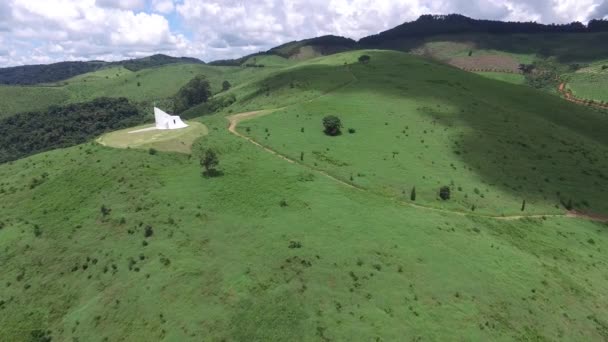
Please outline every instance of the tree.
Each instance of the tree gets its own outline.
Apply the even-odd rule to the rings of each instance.
[[[231,87],[231,85],[229,81],[225,80],[222,84],[222,90],[225,91],[229,90]]]
[[[137,82],[137,86],[140,87],[141,86],[141,82]]]
[[[416,201],[416,189],[414,186],[411,191],[410,199],[413,201]]]
[[[450,198],[450,189],[448,186],[444,186],[440,188],[439,195],[442,200],[449,200]]]
[[[521,211],[523,212],[525,209],[526,204],[526,200],[524,199],[522,203]]]
[[[332,115],[328,115],[323,118],[323,125],[325,129],[324,130],[325,134],[332,136],[336,136],[341,134],[340,130],[342,126],[341,121],[337,116]]]
[[[204,153],[200,161],[200,165],[206,170],[202,173],[206,176],[212,177],[218,174],[216,168],[219,164],[219,159],[215,151],[211,149],[207,149]]]
[[[535,65],[531,64],[520,64],[518,68],[522,73],[527,74],[531,73],[535,68]]]
[[[175,108],[176,112],[180,113],[194,106],[208,101],[211,96],[211,92],[209,83],[204,75],[198,75],[181,88],[175,96]]]
[[[358,59],[359,62],[363,64],[368,64],[371,59],[372,58],[368,55],[361,55]]]

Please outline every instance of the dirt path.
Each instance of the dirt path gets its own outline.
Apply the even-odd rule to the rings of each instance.
[[[566,83],[561,81],[558,87],[558,91],[562,96],[562,97],[568,101],[579,104],[593,107],[603,109],[608,109],[608,104],[603,104],[595,101],[589,100],[584,99],[576,97],[566,87]]]
[[[283,108],[245,112],[226,117],[229,122],[228,128],[229,132],[239,137],[292,164],[297,164],[310,169],[336,182],[353,189],[360,191],[368,191],[367,189],[345,181],[335,177],[325,171],[297,161],[270,148],[261,144],[253,139],[238,132],[237,127],[240,122],[246,120],[270,114],[287,107],[281,107]],[[419,209],[450,214],[455,215],[488,218],[502,220],[516,220],[528,218],[537,218],[560,217],[577,218],[602,222],[608,222],[608,217],[599,215],[587,214],[575,211],[571,211],[561,214],[546,214],[524,215],[508,215],[510,216],[476,214],[468,212],[450,210],[431,207],[395,199],[399,204]],[[349,85],[357,81],[357,77],[353,74],[354,81],[338,88],[339,89]],[[320,96],[326,96],[329,92]]]

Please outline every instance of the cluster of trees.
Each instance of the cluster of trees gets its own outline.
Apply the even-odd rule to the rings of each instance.
[[[175,110],[176,113],[181,113],[195,106],[208,101],[212,94],[209,82],[204,75],[197,75],[179,90],[174,98]]]
[[[422,15],[415,21],[405,23],[394,28],[368,37],[363,38],[358,42],[363,45],[377,45],[389,40],[404,38],[422,38],[442,34],[482,33],[503,34],[508,34],[525,33],[529,34],[538,33],[570,33],[593,32],[604,32],[608,31],[608,21],[604,20],[591,20],[587,26],[579,22],[574,22],[566,24],[552,24],[546,25],[533,22],[507,22],[491,20],[480,20],[469,18],[465,16],[457,14],[451,14],[447,15]]]
[[[145,118],[136,107],[125,98],[99,98],[89,102],[60,106],[54,106],[45,111],[22,113],[0,120],[0,163],[18,159],[33,154],[57,148],[72,146],[78,144],[83,143],[103,133],[143,123]]]

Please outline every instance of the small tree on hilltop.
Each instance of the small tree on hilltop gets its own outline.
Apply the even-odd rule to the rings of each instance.
[[[225,91],[229,90],[231,87],[231,85],[229,81],[225,80],[222,84],[222,90]]]
[[[410,197],[411,201],[416,201],[416,189],[414,186],[411,191]]]
[[[368,64],[371,59],[372,58],[368,55],[361,55],[358,59],[359,62],[363,64]]]
[[[324,131],[327,135],[334,136],[340,135],[342,126],[340,119],[336,116],[332,115],[329,115],[325,117],[324,116],[323,121]]]
[[[448,186],[444,186],[440,188],[439,195],[442,200],[449,200],[451,195],[450,189]]]
[[[215,151],[211,149],[207,149],[204,153],[200,160],[200,164],[205,170],[203,173],[204,176],[212,177],[218,175],[218,172],[216,168],[219,164],[219,159]]]

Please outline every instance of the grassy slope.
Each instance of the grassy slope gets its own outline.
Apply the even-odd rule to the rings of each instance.
[[[405,206],[387,196],[347,188],[299,164],[288,163],[226,132],[226,120],[219,115],[203,118],[210,131],[197,148],[214,146],[220,154],[223,177],[204,179],[196,158],[167,153],[149,154],[145,151],[112,149],[90,144],[49,152],[0,166],[0,261],[3,266],[3,282],[0,288],[0,328],[2,337],[12,341],[28,340],[33,329],[50,330],[54,340],[248,340],[451,340],[598,340],[608,338],[605,292],[608,288],[605,248],[608,238],[605,225],[567,218],[557,218],[504,221],[432,212]],[[425,81],[423,75],[453,79],[472,89],[508,86],[399,55],[373,52],[372,65],[350,67],[359,80],[354,84],[342,62],[358,54],[337,55],[286,70],[306,80],[306,89],[290,88],[291,79],[275,75],[267,81],[250,83],[232,91],[250,95],[254,84],[272,84],[269,96],[244,97],[234,110],[258,104],[270,108],[331,90],[338,91],[292,109],[299,109],[292,118],[287,110],[242,125],[283,123],[285,133],[272,125],[269,141],[288,133],[294,141],[285,142],[285,150],[302,138],[325,139],[316,133],[321,112],[340,112],[345,122],[358,128],[356,135],[339,137],[323,144],[333,153],[347,139],[366,159],[379,150],[381,158],[394,148],[378,136],[389,129],[402,130],[401,123],[384,127],[386,106],[394,100],[392,119],[407,120],[417,141],[424,128],[440,131],[446,119],[431,123],[429,113],[415,111],[416,106],[437,107],[441,114],[456,106],[446,84]],[[447,150],[435,147],[429,153],[421,144],[410,143],[408,154],[433,154],[437,164],[455,159]],[[479,107],[504,104],[482,92]],[[483,122],[467,127],[463,117],[452,125],[471,131],[484,128]],[[378,160],[375,173],[392,175],[391,167]],[[31,189],[30,183],[46,171],[46,181]],[[312,115],[302,136],[300,118]],[[113,211],[104,219],[99,210],[103,204]],[[147,225],[152,226],[154,234],[147,238],[143,234]],[[396,73],[395,64],[407,72],[408,78]],[[288,248],[292,240],[302,243],[300,248]],[[359,149],[364,138],[370,150]],[[438,134],[425,139],[441,141]],[[446,137],[456,133],[449,127]]]
[[[608,213],[608,196],[600,186],[606,179],[608,140],[598,127],[608,127],[608,116],[529,89],[491,80],[397,52],[371,52],[372,64],[344,66],[340,58],[349,57],[353,62],[360,53],[344,54],[322,59],[328,71],[341,68],[345,73],[351,71],[358,81],[314,101],[291,107],[241,125],[242,132],[294,159],[299,159],[301,152],[305,154],[304,162],[328,171],[345,180],[352,178],[354,183],[375,192],[407,199],[412,187],[416,186],[419,203],[468,211],[474,205],[479,213],[510,214],[519,212],[523,199],[528,202],[527,213],[557,213],[564,210],[559,201],[571,199],[582,209]],[[321,131],[322,116],[335,113],[341,117],[346,128],[354,128],[358,132],[335,138],[325,137]],[[443,185],[451,185],[454,199],[447,204],[437,200],[438,188]],[[296,70],[304,75],[320,66],[305,64]],[[283,78],[289,78],[293,75],[288,69]],[[318,86],[323,88],[325,81],[319,80]],[[278,88],[277,94],[288,90]]]
[[[197,74],[203,74],[209,79],[213,92],[220,92],[223,80],[227,80],[234,86],[263,76],[272,72],[275,68],[256,68],[218,67],[199,64],[173,64],[160,67],[144,69],[135,73],[121,67],[115,67],[81,75],[53,85],[24,87],[0,86],[0,95],[4,100],[0,106],[0,116],[7,116],[20,111],[41,110],[51,105],[55,105],[88,101],[98,97],[106,96],[111,97],[126,97],[133,101],[150,103],[163,100],[174,95],[177,90]]]
[[[112,149],[88,145],[38,155],[0,168],[4,188],[16,190],[2,195],[1,215],[6,226],[0,231],[4,285],[0,287],[2,335],[13,341],[25,340],[32,329],[51,329],[54,339],[201,340],[318,340],[324,337],[334,340],[455,339],[499,340],[539,338],[574,340],[605,339],[605,300],[607,259],[601,251],[608,242],[606,231],[600,225],[572,219],[497,221],[428,212],[402,206],[386,198],[348,189],[300,166],[289,164],[226,133],[223,118],[208,118],[212,133],[201,144],[220,148],[224,177],[202,179],[197,161],[170,154],[150,155],[144,151]],[[29,180],[48,171],[48,181],[30,190]],[[102,219],[99,208],[104,204],[113,209],[107,219]],[[144,226],[153,226],[154,235],[144,238]],[[291,240],[301,242],[302,248],[288,249]],[[289,206],[279,207],[281,199]],[[35,237],[36,224],[41,234]]]
[[[589,64],[590,65],[574,73],[569,74],[565,78],[567,81],[567,85],[574,95],[580,98],[589,99],[600,101],[608,102],[608,69],[602,69],[602,66],[608,65],[608,61],[604,60]]]
[[[498,80],[514,84],[521,85],[525,84],[525,78],[523,75],[519,74],[506,73],[494,72],[476,72],[476,74],[492,79]]]
[[[70,95],[63,89],[54,87],[39,87],[17,86],[10,86],[0,85],[0,110],[0,117],[6,117],[18,112],[25,111],[23,112],[41,110],[53,105],[65,103]]]

